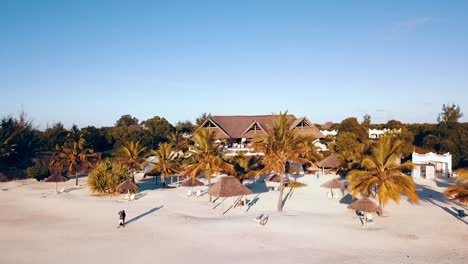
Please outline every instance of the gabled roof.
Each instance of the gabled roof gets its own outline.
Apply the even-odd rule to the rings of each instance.
[[[261,136],[265,136],[267,135],[267,131],[263,128],[261,124],[255,120],[254,120],[251,125],[248,126],[242,134],[242,137],[245,138],[253,138]],[[256,130],[251,130],[256,126],[260,129]]]
[[[209,130],[217,131],[217,138],[253,138],[257,136],[265,136],[267,131],[275,122],[275,115],[255,115],[253,116],[213,116],[205,121],[202,125],[202,127],[206,127],[210,124]],[[292,123],[291,129],[296,129],[300,135],[310,135],[316,138],[320,138],[324,137],[316,127],[305,117],[297,119],[294,115],[287,115],[287,117]],[[262,129],[255,131],[249,130],[255,125],[257,125]],[[309,126],[295,128],[299,125],[304,121]]]

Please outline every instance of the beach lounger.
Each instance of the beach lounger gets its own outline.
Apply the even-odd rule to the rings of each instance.
[[[373,215],[369,213],[368,213],[366,217],[366,222],[369,223],[373,223]]]
[[[189,190],[186,195],[189,197],[189,196],[193,196],[195,193],[194,192]]]
[[[129,201],[131,201],[135,200],[135,194],[131,194],[129,197]]]
[[[460,218],[464,218],[466,215],[465,211],[460,209],[461,210],[456,210],[458,211],[458,215]]]

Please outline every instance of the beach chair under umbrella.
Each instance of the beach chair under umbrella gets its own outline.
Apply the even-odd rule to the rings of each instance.
[[[180,185],[183,187],[191,187],[191,189],[188,193],[187,196],[189,196],[193,195],[193,187],[202,186],[204,186],[204,183],[195,178],[189,178],[185,180],[184,180],[182,184]]]
[[[286,177],[282,176],[282,177],[278,174],[272,174],[265,179],[265,183],[267,187],[272,188],[278,188],[278,190],[281,186],[281,177],[283,181],[283,185],[284,185],[288,183],[288,179]]]
[[[369,220],[373,221],[373,218],[371,213],[375,213],[380,212],[380,207],[369,198],[365,197],[353,203],[348,206],[349,209],[352,209],[358,212],[364,212],[364,219],[360,218],[362,222],[363,227],[366,227],[365,226],[368,221]]]
[[[223,176],[214,184],[208,189],[208,194],[215,197],[221,197],[226,198],[231,197],[235,197],[253,194],[253,192],[242,184],[238,179],[233,176]],[[233,205],[233,207],[236,203],[236,200]]]
[[[59,173],[55,173],[44,180],[44,182],[55,182],[56,184],[56,193],[58,193],[58,182],[65,182],[69,180],[68,178],[64,176]]]
[[[343,189],[345,188],[345,184],[341,181],[335,178],[322,184],[321,187],[327,188],[330,189],[331,195],[333,199],[333,189]]]

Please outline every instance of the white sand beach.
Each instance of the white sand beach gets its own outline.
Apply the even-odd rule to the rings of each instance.
[[[374,223],[363,229],[358,219],[354,218],[355,212],[346,208],[347,204],[327,197],[327,190],[318,186],[332,176],[322,176],[318,181],[315,176],[309,175],[298,179],[308,185],[296,190],[286,201],[283,213],[275,213],[278,192],[267,192],[251,194],[248,199],[258,198],[258,202],[245,213],[245,208],[235,208],[222,215],[234,201],[230,197],[213,210],[207,196],[198,197],[186,197],[187,189],[152,189],[151,178],[142,184],[141,197],[134,201],[123,201],[124,196],[94,196],[87,189],[85,177],[80,179],[80,188],[73,188],[74,179],[58,185],[65,188],[66,192],[56,195],[54,183],[35,182],[31,180],[1,183],[0,244],[0,263],[33,263],[37,264],[66,263],[273,263],[466,263],[468,256],[468,219],[457,219],[454,209],[461,206],[447,201],[440,193],[446,185],[444,181],[417,180],[421,200],[419,205],[411,205],[404,198],[399,206],[391,202],[385,209],[383,217],[374,216]],[[118,228],[118,210],[126,209],[128,225],[124,228]],[[260,214],[269,214],[270,218],[266,226],[261,226],[252,220]],[[266,191],[264,186],[257,184],[255,189]]]

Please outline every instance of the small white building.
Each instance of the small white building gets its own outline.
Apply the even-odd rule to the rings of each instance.
[[[369,138],[373,139],[377,139],[381,137],[382,135],[389,134],[397,134],[401,133],[401,128],[399,129],[388,129],[384,128],[386,129],[369,129],[368,132]]]
[[[329,136],[336,137],[336,136],[338,132],[337,130],[320,130],[320,132],[325,136],[323,137]]]
[[[452,157],[450,153],[440,155],[435,153],[430,152],[425,154],[419,154],[413,151],[412,156],[412,162],[415,166],[412,171],[412,177],[417,178],[434,179],[437,177],[450,177],[452,174]]]

